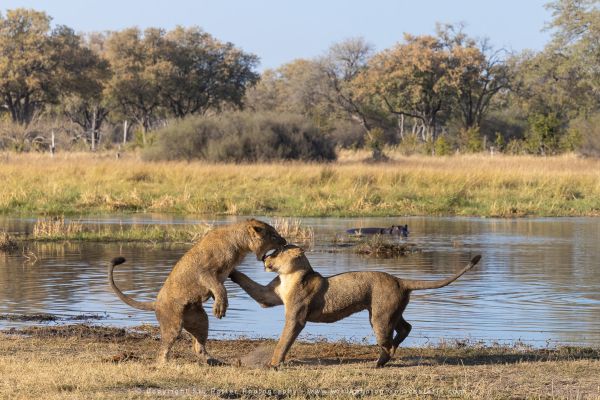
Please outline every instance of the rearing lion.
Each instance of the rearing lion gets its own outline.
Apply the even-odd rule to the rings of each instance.
[[[155,301],[147,302],[137,301],[126,295],[115,285],[113,277],[114,267],[127,261],[121,256],[112,260],[108,272],[110,285],[119,298],[129,305],[140,310],[155,311],[161,332],[161,344],[158,358],[159,364],[167,361],[171,347],[183,328],[193,336],[193,350],[209,364],[220,363],[208,354],[205,346],[208,334],[208,317],[201,303],[214,297],[213,313],[218,318],[224,317],[228,306],[227,292],[223,283],[249,252],[255,253],[258,260],[262,260],[266,253],[283,247],[287,243],[272,226],[254,219],[217,228],[209,232],[178,261],[160,290]]]

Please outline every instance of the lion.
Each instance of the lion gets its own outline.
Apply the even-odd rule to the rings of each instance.
[[[409,301],[411,291],[416,290],[440,288],[450,284],[478,263],[481,256],[475,256],[465,268],[449,278],[434,281],[401,279],[383,272],[351,272],[335,275],[327,278],[314,271],[301,248],[288,244],[282,249],[266,256],[264,260],[265,270],[278,273],[278,276],[265,286],[260,285],[239,271],[233,271],[229,277],[263,307],[270,307],[283,304],[285,308],[285,325],[268,366],[276,367],[285,360],[285,356],[293,343],[304,327],[307,321],[329,323],[338,321],[362,310],[368,310],[370,321],[381,351],[376,366],[383,367],[391,358],[398,347],[411,331],[412,326],[404,320],[402,315]]]
[[[213,229],[209,232],[188,251],[181,258],[173,268],[159,292],[155,301],[147,302],[137,301],[123,293],[116,285],[113,278],[114,267],[127,261],[121,256],[112,260],[108,272],[110,286],[119,298],[127,304],[141,310],[154,311],[160,326],[161,342],[158,358],[160,364],[168,360],[171,347],[183,328],[193,336],[193,349],[197,355],[210,365],[221,363],[207,352],[206,347],[208,332],[208,316],[201,304],[210,298],[214,298],[213,313],[219,319],[225,316],[228,300],[224,282],[230,274],[241,262],[248,252],[254,252],[258,260],[262,260],[267,252],[282,248],[288,242],[271,226],[254,218],[246,221]]]

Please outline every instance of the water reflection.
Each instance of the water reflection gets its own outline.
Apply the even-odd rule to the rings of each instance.
[[[507,220],[468,218],[415,218],[305,219],[304,223],[315,227],[316,245],[308,254],[313,266],[325,276],[352,270],[381,270],[406,278],[433,279],[452,274],[476,254],[484,255],[481,264],[447,288],[414,292],[404,317],[415,327],[406,343],[415,345],[442,339],[463,338],[506,341],[521,340],[540,346],[550,343],[570,343],[600,345],[600,249],[600,223],[594,218],[530,219]],[[152,299],[176,261],[187,250],[187,246],[154,246],[142,244],[94,243],[33,243],[28,246],[28,253],[0,254],[0,313],[51,313],[65,316],[89,313],[105,314],[107,318],[101,322],[110,325],[128,326],[155,322],[154,314],[132,309],[117,299],[108,286],[106,275],[107,261],[119,254],[129,260],[115,272],[117,285],[140,301]],[[398,259],[388,260],[370,259],[351,254],[326,252],[328,245],[335,236],[349,228],[365,226],[387,226],[408,222],[411,233],[410,240],[424,251]],[[216,337],[245,335],[252,337],[277,337],[283,323],[283,308],[262,309],[235,285],[227,283],[231,307],[223,320],[211,319],[211,336]],[[332,339],[366,340],[374,342],[366,313],[361,313],[334,324],[309,324],[303,336],[322,336]],[[87,218],[83,223],[134,224],[176,224],[195,223],[199,220],[145,215],[124,219],[117,217]],[[275,275],[263,271],[261,264],[249,255],[239,268],[257,281],[268,283]],[[33,219],[6,219],[0,219],[0,229],[15,232],[30,232]],[[235,218],[202,220],[217,223],[232,222]],[[17,326],[17,322],[0,321],[0,327]],[[37,259],[25,258],[32,253]]]

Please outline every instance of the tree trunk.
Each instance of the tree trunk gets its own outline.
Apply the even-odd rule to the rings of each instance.
[[[403,142],[404,138],[404,114],[401,114],[400,117],[399,125],[400,131],[400,137]]]
[[[55,134],[53,129],[51,132],[51,146],[50,150],[51,152],[51,156],[53,159],[55,152]]]
[[[126,144],[127,140],[128,122],[126,119],[123,123],[123,144]]]
[[[96,147],[96,139],[96,132],[95,134],[96,128],[97,107],[94,107],[93,110],[92,114],[91,135],[91,151],[95,153]]]

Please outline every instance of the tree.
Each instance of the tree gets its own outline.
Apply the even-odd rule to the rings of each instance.
[[[423,139],[435,140],[437,130],[442,118],[442,112],[449,110],[450,100],[454,89],[448,73],[451,62],[450,53],[437,38],[430,36],[414,36],[405,34],[405,40],[392,48],[376,54],[370,61],[366,70],[355,78],[356,91],[362,101],[370,99],[387,110],[394,115],[413,118],[421,123]]]
[[[70,91],[78,78],[78,71],[72,57],[78,58],[81,50],[78,37],[68,27],[60,26],[51,31],[50,26],[51,18],[43,12],[21,8],[7,11],[6,17],[0,16],[0,109],[8,112],[13,123],[28,125],[35,116],[42,112],[46,105],[56,103],[60,93]]]
[[[59,111],[73,122],[80,126],[89,139],[93,151],[100,139],[99,135],[102,125],[109,115],[109,109],[103,93],[111,73],[109,64],[102,54],[102,48],[105,37],[101,34],[90,34],[85,43],[77,36],[77,45],[65,47],[71,52],[66,52],[61,56],[66,60],[70,69],[78,72],[73,79],[68,82],[68,86],[62,87]]]
[[[437,26],[437,36],[450,53],[450,63],[448,71],[453,86],[456,92],[455,105],[465,131],[480,126],[482,121],[490,107],[493,97],[501,91],[509,89],[509,71],[503,56],[506,53],[502,50],[494,50],[487,39],[476,40],[464,34],[462,25],[456,25],[447,24]]]
[[[323,94],[326,78],[318,63],[312,60],[298,59],[281,66],[275,70],[266,70],[257,85],[248,92],[248,106],[257,111],[277,111],[299,113],[311,118],[320,128],[327,124],[328,118],[332,111],[331,104],[327,102]]]
[[[578,92],[580,105],[586,111],[597,109],[600,105],[600,59],[600,0],[558,0],[548,4],[547,7],[552,10],[553,19],[548,28],[555,30],[552,41],[546,48],[544,52],[553,56],[553,61],[558,63],[562,73],[556,76],[560,79],[567,75],[574,78],[569,80],[568,84],[570,88]]]
[[[172,65],[163,89],[163,95],[166,105],[175,117],[182,118],[190,114],[203,114],[210,109],[220,109],[226,104],[241,108],[246,88],[254,84],[258,79],[258,74],[254,71],[259,59],[254,55],[243,52],[230,43],[223,43],[196,27],[188,28],[178,27],[167,33],[166,38],[170,43],[169,52],[166,56]]]
[[[110,34],[106,42],[106,56],[110,63],[113,74],[107,85],[106,93],[114,107],[127,118],[135,121],[142,127],[143,141],[146,142],[146,134],[158,120],[167,116],[182,118],[190,114],[202,114],[211,109],[219,110],[227,104],[238,108],[242,106],[246,88],[257,80],[258,76],[253,70],[257,62],[256,56],[242,52],[230,43],[222,43],[196,27],[188,29],[178,27],[169,32],[156,28],[148,28],[142,33],[138,28],[132,28]]]
[[[367,104],[359,99],[355,93],[355,88],[352,84],[353,80],[362,72],[366,70],[370,58],[373,52],[373,47],[362,38],[351,38],[331,46],[326,55],[319,60],[319,66],[327,78],[325,82],[327,85],[323,94],[333,106],[351,119],[358,120],[365,130],[369,132],[373,127],[372,119],[379,119],[379,115]]]
[[[165,37],[165,33],[162,29],[148,28],[143,33],[137,28],[130,28],[122,31],[110,33],[106,42],[106,56],[110,63],[113,73],[112,77],[106,86],[106,94],[109,98],[112,105],[127,117],[137,122],[142,127],[143,143],[146,144],[146,134],[159,117],[159,113],[162,102],[162,92],[163,86],[172,72],[172,65],[166,58],[169,44]]]

